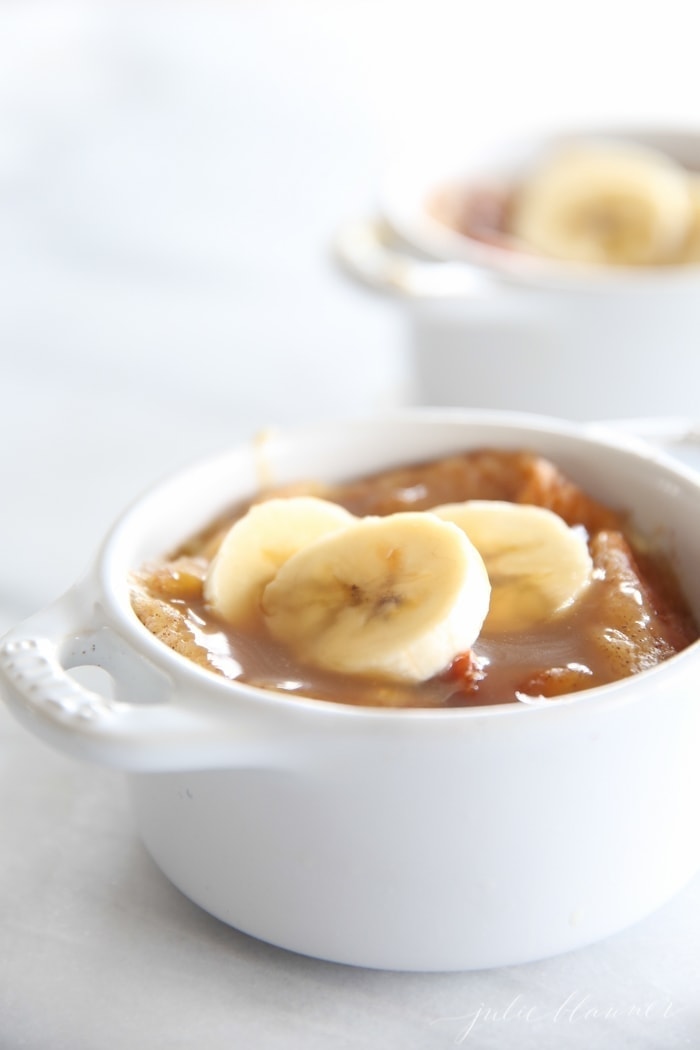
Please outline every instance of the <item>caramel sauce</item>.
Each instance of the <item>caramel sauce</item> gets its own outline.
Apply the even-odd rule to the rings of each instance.
[[[247,509],[241,506],[181,547],[173,556],[134,575],[132,591],[134,609],[147,627],[171,647],[220,675],[265,689],[356,705],[424,708],[491,705],[538,697],[554,697],[608,683],[652,666],[688,646],[699,634],[668,563],[658,554],[652,554],[630,536],[624,516],[590,498],[548,461],[528,453],[482,450],[386,472],[321,491],[315,485],[311,491],[339,503],[356,514],[383,514],[469,499],[501,499],[544,506],[560,514],[568,523],[586,528],[594,567],[593,578],[579,600],[543,624],[508,633],[489,632],[488,620],[472,651],[459,655],[443,673],[424,683],[406,684],[377,677],[333,673],[300,663],[287,649],[267,635],[262,621],[236,631],[218,618],[201,594],[206,568],[228,526]],[[297,485],[288,495],[301,493]]]

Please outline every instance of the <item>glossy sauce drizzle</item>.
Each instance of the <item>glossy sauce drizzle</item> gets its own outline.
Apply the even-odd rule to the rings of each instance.
[[[664,559],[634,546],[622,516],[591,499],[547,461],[528,453],[481,451],[388,472],[322,492],[356,514],[384,514],[407,509],[427,509],[440,503],[470,499],[504,499],[548,507],[570,523],[586,527],[594,566],[593,578],[580,599],[545,623],[516,632],[490,633],[486,627],[470,652],[459,655],[445,672],[424,683],[408,684],[372,677],[334,673],[303,664],[267,634],[261,622],[235,632],[209,609],[201,593],[206,568],[222,534],[246,508],[239,508],[159,564],[135,574],[134,608],[144,623],[170,645],[219,674],[269,690],[359,705],[422,708],[489,705],[565,694],[607,683],[645,669],[684,649],[699,633],[674,577]]]

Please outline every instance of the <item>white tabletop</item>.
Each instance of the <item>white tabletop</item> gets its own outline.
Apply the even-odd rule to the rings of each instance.
[[[465,134],[615,116],[651,121],[692,119],[698,79],[693,33],[680,31],[690,7],[675,1],[658,6],[665,24],[676,24],[673,50],[665,54],[655,17],[646,26],[637,4],[588,3],[573,38],[566,4],[494,2],[476,18],[473,7],[452,2],[327,5],[313,0],[214,3],[15,3],[0,0],[0,352],[2,356],[0,571],[0,632],[47,602],[75,580],[123,504],[160,476],[266,426],[368,412],[403,402],[409,380],[400,310],[348,284],[329,264],[328,242],[338,220],[370,208],[387,152],[410,135],[458,128]],[[112,1050],[169,1047],[356,1048],[533,1047],[614,1050],[699,1046],[700,878],[638,926],[572,955],[496,972],[426,975],[371,972],[310,960],[261,944],[215,921],[181,896],[155,868],[134,834],[120,775],[70,761],[35,741],[0,708],[0,1047],[4,1050]]]

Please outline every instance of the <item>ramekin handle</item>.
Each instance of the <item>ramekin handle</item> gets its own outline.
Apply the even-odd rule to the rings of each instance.
[[[79,585],[46,609],[20,624],[0,641],[0,692],[15,716],[41,739],[74,757],[86,759],[126,771],[151,772],[179,769],[211,768],[222,765],[260,765],[264,760],[242,725],[236,737],[223,733],[221,723],[178,702],[177,692],[170,678],[126,644],[106,622],[98,604],[88,602]],[[101,667],[115,678],[116,694],[113,699],[88,689],[66,672],[69,668],[86,665]]]
[[[700,470],[700,419],[681,417],[636,417],[625,419],[607,420],[601,425],[606,429],[610,429],[644,442],[667,454],[671,455],[693,469]]]
[[[366,286],[382,292],[420,300],[481,297],[484,293],[484,280],[464,262],[441,262],[419,258],[417,254],[401,245],[390,226],[380,218],[366,218],[348,222],[337,231],[333,241],[334,256],[346,272]]]
[[[628,433],[665,448],[682,447],[700,447],[700,420],[684,417],[659,417],[653,416],[636,418],[610,420],[605,421],[605,425]]]

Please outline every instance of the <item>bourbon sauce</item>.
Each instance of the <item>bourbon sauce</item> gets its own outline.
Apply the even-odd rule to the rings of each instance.
[[[262,622],[235,630],[217,618],[202,596],[207,567],[228,527],[247,509],[240,506],[157,564],[147,565],[132,578],[132,603],[139,618],[164,643],[213,672],[269,690],[356,705],[422,708],[477,706],[551,698],[602,685],[646,669],[679,652],[698,637],[698,630],[666,558],[633,534],[624,515],[593,500],[546,459],[528,452],[485,449],[381,473],[346,484],[326,488],[295,486],[290,496],[310,492],[341,504],[356,515],[428,510],[437,504],[475,499],[497,499],[548,507],[570,524],[586,528],[594,568],[592,581],[578,600],[545,623],[506,633],[490,633],[486,627],[471,650],[458,655],[442,673],[424,683],[408,684],[382,678],[334,673],[304,665],[266,633]]]

